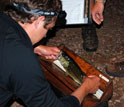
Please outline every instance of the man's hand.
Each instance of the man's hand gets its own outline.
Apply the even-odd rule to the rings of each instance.
[[[97,0],[91,12],[93,20],[98,24],[102,24],[100,23],[104,20],[103,15],[104,7],[104,3],[100,2],[97,2]]]
[[[100,83],[100,78],[94,75],[92,76],[88,76],[84,81],[82,85],[85,89],[85,93],[86,95],[90,93],[96,93],[97,89],[98,90]]]
[[[60,50],[56,47],[52,47],[40,45],[35,48],[34,49],[34,53],[35,53],[39,55],[44,56],[46,59],[50,59],[55,60],[57,55],[59,54]]]
[[[96,93],[96,92],[98,89],[100,85],[100,78],[96,76],[92,75],[94,76],[91,76],[87,77],[79,88],[72,93],[73,97],[74,96],[79,100],[80,104],[81,104],[81,103],[85,96],[86,96],[90,93]]]

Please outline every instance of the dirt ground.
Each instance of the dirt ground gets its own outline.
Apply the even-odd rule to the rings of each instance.
[[[84,50],[83,51],[82,42],[83,44],[82,35],[82,28],[80,27],[66,28],[62,28],[57,31],[54,37],[50,38],[47,44],[47,45],[52,46],[58,46],[59,44],[63,44],[72,50],[91,64],[101,71],[105,71],[105,68],[107,64],[114,60],[115,61],[119,61],[124,59],[124,17],[124,0],[108,0],[105,7],[104,16],[104,22],[102,27],[97,29],[97,33],[99,41],[99,46],[97,51],[91,53]],[[111,78],[113,81],[113,94],[112,98],[109,102],[109,107],[124,107],[124,78],[112,77]],[[82,27],[84,27],[83,24]]]

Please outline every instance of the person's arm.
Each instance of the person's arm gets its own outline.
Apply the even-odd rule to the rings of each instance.
[[[100,78],[99,78],[95,76],[91,76],[87,77],[81,86],[71,94],[74,96],[79,100],[79,101],[81,105],[82,100],[83,102],[84,97],[88,95],[90,93],[94,93],[98,90],[100,83]]]
[[[39,55],[42,56],[43,56],[47,59],[56,59],[56,57],[59,53],[60,51],[61,50],[56,47],[53,47],[40,45],[34,48],[34,53]]]
[[[98,24],[101,24],[103,20],[104,20],[103,15],[104,8],[105,0],[96,0],[96,1],[91,11],[92,17],[94,21]]]

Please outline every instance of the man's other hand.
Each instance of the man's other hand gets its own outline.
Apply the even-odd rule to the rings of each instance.
[[[35,53],[46,58],[47,59],[55,60],[57,57],[55,57],[59,54],[60,50],[56,47],[52,47],[40,45],[35,48],[34,49],[34,53]]]

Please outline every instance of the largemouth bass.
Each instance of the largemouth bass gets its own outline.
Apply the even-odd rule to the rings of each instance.
[[[84,75],[85,75],[80,69],[73,59],[68,56],[64,51],[61,51],[58,56],[57,58],[58,59],[54,61],[54,65],[55,64],[64,71],[66,75],[70,76],[74,81],[80,85],[82,84],[82,80]]]

